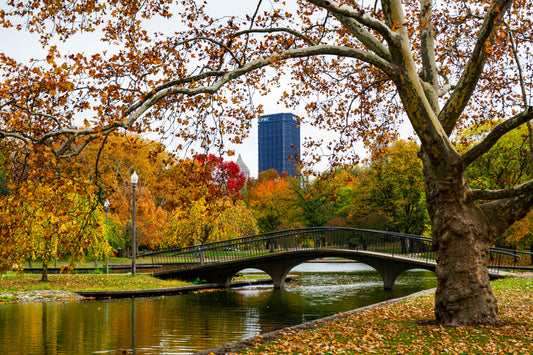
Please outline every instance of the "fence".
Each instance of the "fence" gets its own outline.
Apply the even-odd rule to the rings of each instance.
[[[436,259],[436,253],[433,247],[431,238],[392,232],[358,229],[326,227],[320,228],[304,228],[267,233],[229,240],[144,254],[139,256],[145,258],[150,257],[155,271],[159,271],[163,269],[190,268],[199,264],[216,263],[246,259],[271,254],[292,251],[319,249],[338,249],[379,252],[394,256],[401,256],[433,263]],[[488,266],[493,269],[516,268],[520,261],[531,260],[531,253],[499,248],[491,248],[488,257]]]

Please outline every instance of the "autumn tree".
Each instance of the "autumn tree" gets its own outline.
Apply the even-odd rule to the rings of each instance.
[[[131,191],[131,174],[135,171],[141,176],[143,186],[149,186],[158,206],[162,204],[163,197],[159,197],[161,180],[167,166],[172,160],[171,156],[164,145],[158,142],[144,138],[137,134],[115,132],[103,138],[91,141],[79,157],[78,160],[85,165],[87,177],[92,179],[100,188],[100,198],[104,200],[128,185]]]
[[[175,209],[172,213],[170,219],[170,224],[167,230],[167,236],[164,238],[163,245],[167,247],[189,246],[218,241],[243,237],[249,235],[257,234],[258,230],[255,220],[251,214],[245,207],[242,201],[235,202],[227,197],[209,201],[208,203],[203,197],[194,201],[187,207]]]
[[[165,209],[169,211],[169,224],[161,243],[167,246],[178,246],[190,245],[240,237],[249,231],[252,235],[257,232],[254,219],[245,208],[242,199],[241,191],[246,179],[235,162],[228,162],[211,154],[207,155],[200,154],[188,159],[175,162],[164,171],[163,178],[165,182]],[[228,222],[225,226],[223,221]]]
[[[414,142],[400,140],[380,150],[380,154],[373,157],[371,163],[359,176],[348,218],[352,226],[375,229],[377,221],[382,224],[376,228],[417,235],[423,235],[429,222],[425,202],[422,163],[417,156],[419,148]]]
[[[260,172],[257,179],[250,179],[247,184],[247,191],[245,200],[257,222],[260,232],[265,233],[278,230],[280,226],[286,226],[286,228],[301,226],[298,220],[300,215],[300,210],[296,205],[296,195],[290,187],[290,178],[285,174],[280,177],[274,168],[267,171]]]
[[[102,257],[108,255],[110,251],[105,235],[106,229],[103,211],[96,198],[95,187],[80,172],[79,164],[59,161],[52,155],[29,153],[24,164],[25,169],[17,172],[18,178],[10,183],[10,192],[0,197],[0,221],[2,225],[0,263],[5,267],[20,265],[22,260],[26,259],[42,261],[42,281],[48,281],[48,266],[53,261],[66,256],[70,257],[72,262],[82,260],[87,256],[94,257]]]
[[[161,241],[164,232],[167,227],[167,212],[163,207],[166,197],[164,176],[166,172],[167,164],[172,163],[172,157],[161,143],[144,138],[137,134],[116,132],[113,134],[90,142],[78,159],[85,169],[86,176],[92,180],[97,189],[96,193],[102,205],[106,199],[110,204],[109,216],[108,220],[111,244],[116,249],[131,246],[132,189],[131,184],[131,175],[135,170],[140,177],[136,195],[137,201],[137,228],[138,246],[146,248],[155,248]]]
[[[202,166],[207,175],[207,183],[209,187],[209,194],[214,198],[228,197],[235,201],[242,199],[241,189],[243,189],[246,179],[244,175],[240,170],[239,166],[235,162],[229,161],[225,161],[221,158],[217,157],[212,154],[207,155],[201,154],[194,157]]]
[[[336,133],[330,144],[321,137],[306,142],[304,148],[321,147],[314,152],[329,154],[332,164],[357,155],[355,141],[379,146],[397,136],[401,122],[408,119],[420,143],[428,212],[431,218],[438,265],[435,313],[438,323],[450,325],[498,324],[497,303],[490,287],[486,260],[491,240],[529,212],[533,203],[533,180],[502,190],[472,189],[464,171],[509,132],[527,122],[531,133],[531,63],[526,53],[531,52],[531,2],[526,0],[451,0],[446,2],[386,0],[371,2],[323,0],[260,1],[247,14],[221,19],[211,17],[205,4],[190,0],[154,0],[110,3],[32,0],[11,0],[0,12],[0,25],[37,33],[46,53],[45,61],[21,63],[4,53],[0,54],[0,69],[4,74],[0,86],[1,138],[31,144],[35,150],[48,145],[58,157],[76,154],[90,141],[118,129],[171,133],[185,144],[198,139],[204,149],[215,144],[223,150],[226,142],[238,143],[250,127],[251,119],[262,112],[262,106],[251,103],[248,95],[269,94],[269,83],[277,83],[287,89],[280,99],[289,106],[305,105],[311,124]],[[486,137],[467,151],[459,154],[450,138],[461,126],[494,123]],[[111,49],[87,54],[69,52],[66,43],[82,39],[85,32],[96,36]],[[156,20],[164,22],[167,34],[151,28]]]

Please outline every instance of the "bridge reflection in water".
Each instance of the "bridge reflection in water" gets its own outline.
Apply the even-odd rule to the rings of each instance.
[[[411,269],[423,269],[435,271],[436,265],[436,255],[431,238],[392,232],[345,228],[321,227],[280,231],[241,238],[140,255],[139,258],[150,258],[154,268],[154,275],[160,278],[172,278],[192,281],[198,279],[228,287],[233,276],[243,269],[254,268],[261,270],[270,275],[275,288],[283,288],[287,274],[294,267],[304,262],[323,257],[337,257],[359,261],[375,268],[383,279],[385,289],[392,289],[396,278],[404,271]],[[519,252],[491,247],[488,256],[489,275],[493,278],[499,277],[499,269],[513,267],[520,256]]]

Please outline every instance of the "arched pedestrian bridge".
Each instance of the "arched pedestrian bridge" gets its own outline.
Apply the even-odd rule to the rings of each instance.
[[[160,278],[188,280],[192,281],[198,279],[228,286],[233,276],[243,269],[254,268],[264,271],[271,276],[275,288],[283,288],[287,274],[293,267],[310,260],[325,257],[339,257],[364,263],[376,269],[382,277],[385,289],[391,289],[398,275],[407,270],[417,268],[435,271],[436,265],[436,254],[432,247],[432,240],[426,237],[390,232],[359,229],[322,227],[288,230],[263,234],[236,239],[144,254],[138,257],[151,258],[154,268],[154,275]],[[491,248],[488,263],[491,277],[498,277],[499,269],[512,266],[520,256],[511,250]]]

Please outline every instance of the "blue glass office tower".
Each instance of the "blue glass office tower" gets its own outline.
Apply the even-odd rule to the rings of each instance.
[[[280,174],[285,171],[292,176],[296,176],[297,172],[296,166],[298,158],[300,154],[300,126],[296,116],[290,113],[277,113],[279,114],[264,115],[259,118],[258,129],[258,172],[274,169]]]

